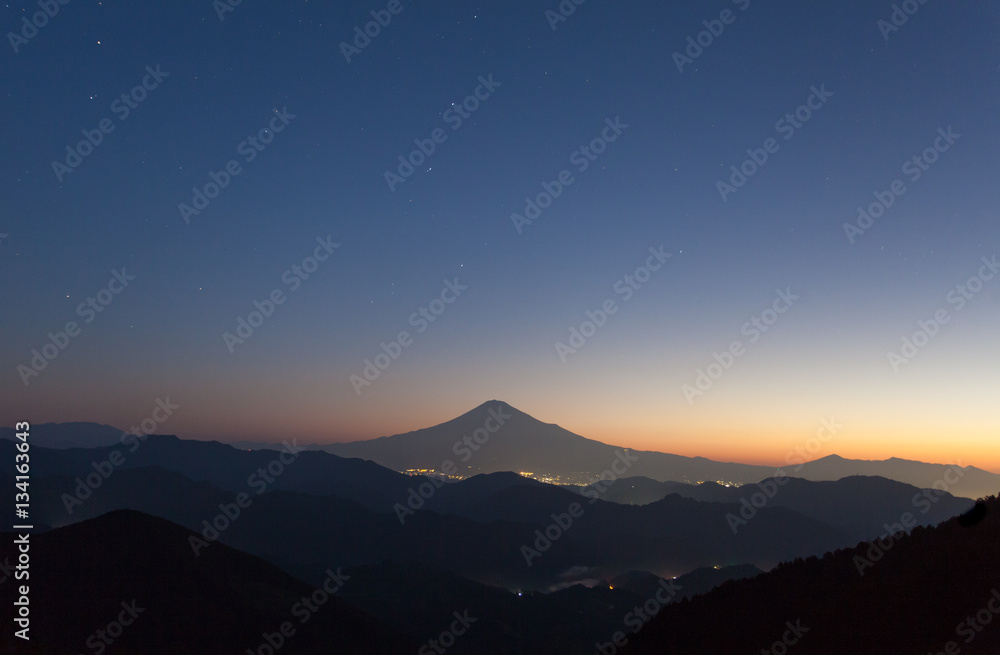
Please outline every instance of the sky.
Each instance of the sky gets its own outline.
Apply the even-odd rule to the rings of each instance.
[[[1000,313],[999,139],[1000,8],[994,3],[723,1],[693,3],[378,1],[251,3],[68,2],[44,14],[37,1],[4,4],[0,116],[6,128],[0,153],[0,336],[0,422],[96,421],[125,428],[156,417],[156,431],[196,439],[331,442],[373,438],[439,424],[494,398],[587,437],[619,445],[731,461],[778,464],[829,421],[841,427],[816,455],[954,462],[1000,472],[1000,349],[995,335]]]

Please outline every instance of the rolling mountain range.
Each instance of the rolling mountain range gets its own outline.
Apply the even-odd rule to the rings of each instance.
[[[765,569],[792,557],[814,554],[853,542],[849,533],[783,508],[765,508],[737,535],[731,531],[725,515],[741,511],[736,504],[703,503],[673,495],[642,508],[597,500],[593,505],[573,492],[546,485],[513,485],[480,499],[451,515],[421,509],[402,522],[389,507],[379,513],[342,497],[276,489],[259,495],[245,490],[249,500],[236,519],[225,519],[223,505],[233,514],[237,491],[226,490],[154,466],[115,471],[81,505],[71,504],[72,514],[67,513],[66,494],[75,485],[72,476],[39,477],[32,482],[34,522],[58,527],[120,509],[133,509],[165,518],[203,534],[208,543],[216,533],[208,526],[223,525],[217,540],[263,558],[310,583],[326,561],[345,567],[379,563],[385,560],[408,561],[452,572],[482,583],[509,588],[548,589],[581,580],[602,579],[637,568],[669,578],[700,567],[722,564],[751,563]],[[547,531],[557,515],[564,523],[572,505],[587,508],[571,527],[562,531],[549,548],[538,535]],[[543,556],[525,558],[525,547],[545,552]]]
[[[729,487],[710,482],[694,485],[672,482],[658,482],[643,478],[625,478],[617,484],[606,487],[604,500],[632,504],[645,504],[672,494],[705,502],[741,504],[744,514],[765,498],[768,507],[784,507],[841,529],[859,540],[874,537],[873,526],[880,526],[885,517],[909,510],[919,525],[933,525],[967,510],[972,504],[968,499],[958,499],[936,489],[916,490],[913,486],[879,477],[849,476],[836,481],[815,482],[798,478],[770,478],[757,484]],[[595,493],[602,487],[590,486],[581,491]]]
[[[880,461],[850,460],[831,454],[813,461],[773,467],[715,461],[651,451],[637,451],[588,439],[553,424],[540,421],[504,402],[494,399],[442,424],[397,435],[340,444],[299,444],[309,450],[321,450],[346,458],[357,458],[374,462],[392,470],[444,472],[442,466],[465,478],[477,474],[509,471],[531,473],[533,477],[564,484],[586,485],[593,482],[605,471],[622,467],[620,453],[627,453],[629,460],[626,472],[616,477],[645,477],[655,481],[694,484],[705,481],[740,486],[780,474],[816,481],[833,481],[850,476],[879,476],[923,488],[940,488],[962,497],[977,498],[995,493],[1000,487],[1000,475],[968,465],[926,463],[895,458]],[[121,432],[109,426],[74,423],[33,425],[32,438],[37,445],[55,448],[113,446],[120,442]],[[281,443],[240,443],[233,447],[274,450],[283,448]],[[0,427],[0,439],[13,439],[13,429]]]
[[[752,645],[777,618],[762,607],[753,608],[753,628],[739,622],[719,631],[711,618],[740,612],[744,591],[732,597],[732,585],[746,585],[756,605],[766,605],[768,593],[808,597],[797,576],[806,577],[850,603],[854,593],[869,603],[892,600],[890,593],[822,577],[842,574],[844,553],[858,553],[904,524],[912,536],[890,542],[907,543],[929,531],[944,535],[929,552],[961,559],[962,531],[950,531],[954,516],[969,512],[974,501],[951,494],[955,482],[993,475],[970,468],[952,469],[947,492],[866,474],[819,482],[774,472],[738,486],[656,479],[643,473],[642,462],[670,462],[677,467],[745,467],[608,446],[539,422],[502,403],[488,403],[458,419],[425,431],[378,440],[386,452],[409,449],[408,457],[434,460],[440,453],[420,455],[421,449],[448,445],[455,466],[468,448],[467,466],[493,458],[525,462],[536,452],[554,466],[561,447],[563,466],[600,466],[615,473],[591,485],[552,485],[509,471],[409,476],[368,459],[343,456],[289,442],[255,450],[161,435],[123,435],[113,427],[82,424],[41,426],[31,450],[32,553],[41,570],[32,572],[33,592],[41,599],[35,626],[45,638],[27,646],[5,634],[0,641],[4,653],[84,652],[97,629],[136,603],[144,609],[107,653],[254,652],[295,616],[296,599],[314,597],[335,571],[346,580],[312,621],[296,623],[280,652],[329,652],[331,642],[364,652],[436,652],[428,645],[451,626],[466,626],[448,653],[546,652],[558,655],[591,652],[625,629],[632,648],[662,651],[679,625],[694,620],[686,608],[720,597],[697,612],[699,630],[728,633],[724,646],[704,652],[757,651],[769,644]],[[919,556],[911,552],[905,566],[887,565],[897,554],[879,554],[880,568],[917,585]],[[892,472],[924,478],[942,470],[935,465],[887,460]],[[0,548],[0,570],[7,572],[16,554],[6,534]],[[826,475],[847,460],[814,461],[816,475]],[[14,461],[15,442],[0,439],[0,459]],[[12,603],[15,586],[0,578],[0,597]],[[987,581],[998,576],[978,555],[974,557]],[[0,485],[13,490],[11,471],[0,469]],[[0,508],[0,521],[13,524],[10,504]],[[663,625],[650,619],[664,603]],[[833,574],[825,571],[831,557],[840,558]],[[678,652],[701,652],[692,640]],[[183,634],[167,634],[178,625],[192,626]],[[971,575],[957,559],[961,581]],[[77,598],[89,598],[83,612]]]
[[[700,567],[749,563],[765,570],[786,559],[817,554],[881,534],[884,525],[908,511],[920,525],[933,524],[968,509],[972,501],[934,492],[925,509],[914,501],[926,498],[919,489],[884,479],[858,477],[822,483],[791,479],[731,489],[714,485],[689,486],[688,497],[675,492],[641,506],[610,501],[633,480],[626,477],[591,493],[542,483],[510,473],[480,475],[450,484],[398,473],[360,459],[346,459],[318,451],[241,451],[222,444],[151,436],[131,453],[125,448],[34,450],[33,515],[34,524],[58,527],[123,508],[160,516],[200,533],[243,493],[246,506],[218,540],[262,557],[309,582],[319,563],[332,557],[342,566],[375,564],[388,559],[444,569],[483,583],[510,588],[547,589],[580,580],[606,579],[636,568],[669,578]],[[14,457],[14,443],[0,441],[0,457]],[[308,526],[311,539],[302,539],[297,528]],[[558,538],[541,538],[547,530]]]
[[[629,466],[627,475],[647,477],[654,480],[693,483],[712,481],[734,485],[754,483],[778,473],[815,481],[834,480],[853,475],[880,476],[924,488],[942,486],[956,495],[977,498],[1000,490],[1000,475],[970,466],[925,463],[894,458],[882,461],[850,460],[832,454],[811,462],[793,461],[793,465],[779,463],[777,467],[718,462],[700,457],[688,457],[658,452],[632,450],[591,440],[549,423],[542,422],[501,401],[493,400],[440,425],[403,434],[364,441],[316,446],[334,454],[371,460],[395,470],[430,469],[440,471],[443,462],[452,460],[462,475],[503,471],[527,472],[559,482],[571,484],[590,483],[615,463],[621,450],[636,458]],[[491,415],[509,416],[495,433],[490,433],[484,444],[467,445],[464,439],[487,425]]]

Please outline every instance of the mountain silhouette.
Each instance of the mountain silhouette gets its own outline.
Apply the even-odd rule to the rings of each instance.
[[[816,557],[785,563],[773,570],[749,579],[725,583],[710,593],[666,608],[637,634],[631,634],[623,654],[766,652],[787,635],[794,643],[783,642],[779,650],[806,655],[844,653],[952,653],[992,655],[1000,651],[1000,503],[993,496],[969,512],[980,515],[975,523],[956,517],[934,527],[917,527],[908,535],[889,537]],[[797,637],[788,624],[809,629]]]
[[[74,579],[69,591],[82,598],[108,567],[121,566],[82,617],[67,618],[69,599],[38,619],[49,641],[20,652],[79,652],[101,621],[95,613],[167,589],[156,610],[198,624],[191,634],[201,635],[212,621],[226,625],[203,650],[175,637],[178,652],[215,652],[249,640],[243,651],[254,647],[290,613],[289,593],[307,593],[323,585],[329,571],[343,569],[365,584],[344,588],[328,606],[330,622],[374,629],[390,641],[370,646],[356,629],[345,638],[363,652],[392,652],[390,642],[411,652],[439,634],[458,612],[471,611],[479,629],[453,648],[455,654],[536,651],[570,655],[607,642],[624,623],[640,626],[633,611],[667,588],[675,592],[663,617],[741,584],[754,584],[788,568],[833,594],[868,593],[865,587],[847,590],[834,586],[826,569],[808,568],[855,550],[857,542],[879,535],[909,515],[907,528],[944,521],[973,535],[995,526],[995,512],[939,489],[924,489],[876,476],[854,476],[830,482],[781,477],[735,487],[708,481],[697,485],[622,474],[589,487],[550,485],[507,471],[476,474],[464,479],[402,474],[371,461],[284,444],[284,450],[238,450],[226,444],[153,435],[97,448],[32,448],[31,512],[36,525],[32,554],[61,562],[38,581],[41,598],[58,593],[60,577]],[[469,462],[502,441],[503,428],[539,423],[507,406],[485,405],[485,414],[467,415],[464,430],[484,417],[503,417],[504,425],[490,434]],[[335,637],[318,622],[309,622],[281,652],[306,652]],[[631,471],[643,455],[558,432],[570,444],[589,442],[612,456],[606,465]],[[710,623],[742,649],[761,634],[739,623],[736,630],[719,630],[715,611],[697,615],[696,631]],[[159,624],[148,635],[137,628],[113,647],[127,653],[159,652],[144,640],[164,638]],[[800,600],[812,593],[792,577],[787,594]],[[0,439],[0,457],[13,462],[15,443]],[[15,555],[12,535],[0,551],[0,563]],[[13,489],[13,475],[0,469],[0,485]],[[896,548],[929,531],[918,526]],[[47,636],[58,624],[67,627],[57,638]],[[193,610],[215,603],[200,619]],[[14,585],[0,585],[0,593],[13,594]],[[10,526],[10,504],[0,516]],[[181,590],[190,596],[190,606],[183,606]],[[4,650],[25,646],[1,641]],[[681,652],[702,652],[688,643]]]
[[[714,461],[704,458],[630,449],[589,439],[550,423],[544,423],[502,401],[494,399],[439,425],[371,440],[332,444],[299,444],[295,447],[374,462],[394,471],[433,470],[440,472],[446,464],[453,475],[467,477],[482,473],[523,472],[563,484],[586,485],[614,472],[616,477],[646,478],[655,482],[712,483],[735,486],[760,482],[779,473],[814,481],[834,481],[851,476],[881,477],[923,488],[938,488],[960,497],[978,498],[1000,490],[1000,475],[968,465],[927,463],[896,458],[877,461],[845,459],[833,453],[807,463],[796,458],[793,465],[764,466]],[[214,457],[224,457],[224,449],[256,453],[251,460],[264,462],[275,455],[259,455],[287,448],[283,443],[255,443],[223,444],[219,442],[183,441],[206,444],[207,459],[182,460],[168,461],[170,443],[182,441],[171,435],[125,436],[127,451],[136,448],[133,466],[156,464],[229,488],[239,484],[239,472],[217,466]],[[122,450],[120,430],[91,423],[65,424],[43,424],[32,428],[34,445],[55,448],[105,447]],[[315,493],[339,493],[347,498],[346,484],[335,490],[336,481],[350,478],[346,473],[333,477],[316,472],[310,483]],[[353,498],[373,508],[385,499],[378,490],[390,482],[385,478]],[[306,482],[300,479],[293,483],[283,479],[278,486],[305,491]],[[0,445],[15,438],[13,429],[0,427]],[[376,475],[373,470],[354,467],[360,477]],[[143,454],[149,444],[158,444],[162,451]],[[631,460],[623,471],[621,455],[624,451]],[[312,466],[323,469],[322,460],[309,458]],[[219,479],[220,471],[231,478]],[[305,477],[304,472],[288,479]]]
[[[716,462],[702,458],[693,458],[650,451],[637,451],[606,444],[583,437],[554,424],[544,423],[502,401],[495,400],[486,402],[458,417],[438,425],[402,434],[369,440],[321,446],[325,451],[346,457],[361,457],[396,470],[423,469],[441,469],[443,462],[452,461],[461,475],[507,471],[526,472],[555,477],[566,483],[589,482],[619,461],[619,451],[626,450],[637,458],[628,469],[628,475],[646,475],[652,478],[696,482],[708,479],[755,482],[774,473],[774,469],[762,466]],[[483,443],[465,444],[465,437],[474,439],[477,429]],[[498,426],[494,433],[483,429]],[[504,418],[499,426],[497,416]]]
[[[968,510],[974,505],[971,499],[957,498],[947,492],[934,489],[921,490],[907,484],[879,477],[851,476],[834,481],[814,481],[797,478],[769,478],[758,483],[729,488],[710,481],[697,485],[628,478],[604,486],[603,500],[633,504],[644,504],[671,494],[706,502],[740,503],[744,514],[761,502],[770,507],[784,507],[844,530],[860,541],[883,533],[883,523],[897,520],[904,511],[913,514],[917,525],[934,525]]]
[[[624,476],[695,484],[706,481],[735,485],[756,483],[781,471],[786,475],[817,481],[836,480],[853,475],[878,476],[907,483],[920,488],[943,487],[954,495],[975,498],[994,493],[1000,488],[1000,475],[970,466],[925,463],[895,458],[881,461],[851,460],[832,455],[807,463],[774,467],[713,461],[702,457],[689,457],[659,452],[634,450],[591,440],[553,424],[540,421],[500,400],[489,401],[458,417],[435,426],[396,435],[364,441],[316,446],[334,454],[371,460],[394,470],[439,469],[445,461],[452,461],[461,475],[506,471],[529,472],[569,484],[589,484],[613,465],[622,450],[635,457]],[[485,443],[468,446],[464,440],[486,425],[492,413],[511,417],[493,434],[480,433]]]
[[[315,588],[261,560],[218,543],[195,558],[189,545],[190,531],[170,522],[134,511],[124,510],[31,537],[30,597],[32,601],[30,643],[15,637],[9,627],[0,634],[0,648],[5,653],[66,653],[95,652],[98,647],[107,654],[143,655],[256,651],[268,632],[276,642],[282,624],[288,621],[295,632],[285,638],[280,653],[325,653],[332,643],[346,652],[386,653],[415,652],[420,645],[412,638],[346,604],[335,592],[319,604]],[[4,533],[0,542],[0,561],[17,561],[18,551],[13,534]],[[5,607],[12,607],[19,586],[9,580],[0,586],[0,597]],[[121,617],[131,625],[105,631],[115,637],[110,645],[96,632]],[[327,568],[334,574],[328,586],[332,590],[352,583],[338,579],[336,567],[332,562],[316,574],[323,579]],[[302,604],[303,597],[316,598],[315,611]]]
[[[31,424],[30,437],[31,445],[55,449],[74,448],[89,448],[115,445],[121,443],[124,431],[112,426],[88,422],[51,423]],[[16,430],[5,426],[0,428],[0,439],[16,441]]]
[[[423,509],[401,516],[387,507],[377,512],[351,499],[276,489],[260,494],[245,491],[250,504],[218,537],[224,543],[262,557],[314,585],[313,572],[323,561],[334,558],[341,567],[372,564],[386,560],[415,561],[425,566],[444,569],[483,583],[509,588],[546,589],[568,581],[563,572],[580,566],[588,572],[577,577],[605,579],[636,567],[669,578],[702,566],[750,563],[768,569],[784,559],[820,553],[852,542],[848,533],[782,507],[765,507],[737,536],[730,530],[727,514],[741,511],[736,504],[705,503],[673,495],[643,507],[589,500],[568,490],[535,482],[497,486],[497,492],[462,494],[462,486],[492,486],[496,477],[467,480],[440,490],[471,501],[450,514]],[[233,503],[237,493],[157,467],[116,470],[90,496],[67,513],[66,493],[73,489],[75,479],[67,475],[35,478],[33,482],[33,517],[56,527],[118,509],[132,509],[153,514],[203,533],[221,511],[220,505]],[[564,517],[574,503],[586,509],[545,554],[528,565],[522,548],[533,547],[556,516]],[[397,501],[406,503],[405,493]]]

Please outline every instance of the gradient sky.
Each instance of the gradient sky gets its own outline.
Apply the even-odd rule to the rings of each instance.
[[[156,431],[191,438],[334,441],[370,438],[437,424],[494,397],[588,437],[627,446],[734,461],[778,463],[831,417],[844,427],[817,455],[957,461],[1000,472],[1000,345],[1000,279],[987,280],[959,309],[954,293],[999,251],[1000,6],[989,2],[927,2],[886,38],[878,22],[891,20],[891,2],[586,2],[553,29],[544,12],[558,2],[403,2],[389,24],[348,62],[340,48],[387,2],[245,2],[220,17],[212,4],[72,1],[15,51],[9,39],[3,57],[0,245],[1,423],[83,420],[127,427],[151,416],[158,397],[180,406]],[[575,179],[520,235],[510,216],[566,168]],[[842,227],[898,178],[907,190],[852,244]],[[413,341],[359,396],[349,379],[404,329]],[[242,168],[205,210],[185,223],[178,208],[232,159]],[[562,361],[555,345],[611,297],[618,309],[579,350]],[[392,192],[383,174],[439,127],[447,138]],[[232,353],[222,338],[277,288],[286,300]],[[683,389],[737,339],[746,348],[729,370],[689,404]],[[51,165],[104,120],[115,129],[61,181]],[[716,186],[770,137],[779,148],[724,202]],[[897,371],[887,356],[940,309],[950,319]],[[569,158],[617,117],[629,127],[582,173]],[[81,330],[26,386],[19,371],[71,320]],[[421,334],[409,319],[454,279],[468,288]],[[660,245],[672,257],[626,301],[614,288]],[[800,297],[755,343],[740,327],[772,306],[778,288]],[[681,73],[673,57],[725,10],[734,18]],[[341,246],[294,290],[282,278],[326,237]],[[913,182],[902,166],[950,127],[959,137]],[[76,310],[121,268],[136,278],[97,315]],[[285,109],[296,117],[249,163],[239,146]],[[168,75],[126,117],[112,104],[158,65]],[[834,94],[786,139],[777,122],[806,102],[814,85]],[[456,130],[448,112],[491,75],[499,85]],[[19,32],[39,5],[18,0],[0,9],[4,31]]]

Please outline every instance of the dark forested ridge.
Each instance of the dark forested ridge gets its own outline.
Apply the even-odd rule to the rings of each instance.
[[[796,655],[855,653],[954,653],[994,655],[1000,651],[1000,502],[995,496],[986,499],[968,513],[931,528],[916,527],[911,533],[785,564],[754,578],[726,583],[706,595],[668,607],[634,636],[623,652],[627,655],[760,652],[784,652],[771,646],[787,637],[787,651]],[[786,623],[808,629],[799,636]]]

